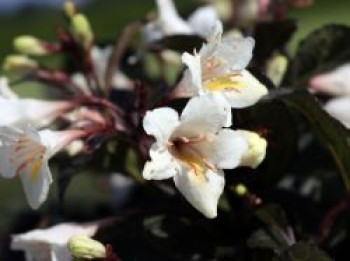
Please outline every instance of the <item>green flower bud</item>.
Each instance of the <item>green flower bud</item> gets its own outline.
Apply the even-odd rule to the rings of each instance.
[[[74,258],[90,259],[105,258],[106,256],[106,249],[104,245],[97,241],[92,239],[87,236],[83,235],[78,235],[70,238],[68,242],[68,247],[71,254]]]
[[[47,52],[42,43],[40,40],[32,36],[20,36],[15,38],[13,44],[15,49],[19,52],[24,54],[33,55],[43,55],[47,54]]]
[[[67,0],[63,5],[63,11],[66,16],[70,18],[72,18],[76,13],[76,8],[73,2],[69,0]]]
[[[276,54],[267,61],[266,72],[266,74],[271,81],[273,82],[276,87],[279,87],[288,67],[288,60],[286,56],[280,54]]]
[[[89,47],[92,43],[94,37],[93,34],[90,24],[87,18],[82,14],[77,14],[72,17],[71,23],[73,33],[76,37],[77,41],[85,47]]]
[[[27,73],[36,69],[38,66],[37,62],[23,55],[10,55],[6,57],[4,62],[3,67],[4,70],[9,72],[13,71],[23,73]]]

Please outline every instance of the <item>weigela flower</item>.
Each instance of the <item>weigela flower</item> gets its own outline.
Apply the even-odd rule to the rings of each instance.
[[[0,96],[0,126],[11,125],[17,125],[29,124],[37,128],[45,127],[52,122],[58,117],[74,107],[75,105],[72,101],[47,101],[35,99],[12,99],[14,98],[8,99]]]
[[[181,34],[196,34],[205,38],[208,36],[212,29],[218,19],[218,15],[215,10],[212,6],[207,6],[199,8],[189,17],[188,21],[186,21],[180,17],[178,13],[172,0],[157,0],[158,18],[153,22],[147,23],[143,29],[143,36],[146,43],[152,42],[160,39],[166,36]]]
[[[267,90],[265,86],[258,81],[252,74],[245,69],[249,62],[252,56],[252,52],[254,45],[254,40],[251,38],[236,37],[222,38],[222,24],[218,22],[212,35],[207,44],[203,45],[199,52],[192,55],[188,53],[184,53],[182,57],[183,62],[189,67],[184,74],[183,78],[180,82],[178,87],[180,92],[184,92],[185,96],[201,95],[209,93],[218,93],[224,97],[232,108],[243,108],[254,104],[263,96],[267,94]]]
[[[345,127],[350,128],[350,96],[343,96],[345,97],[341,97],[332,99],[325,104],[324,109],[333,117],[342,123]]]
[[[216,218],[218,201],[223,191],[225,181],[222,169],[231,169],[237,167],[241,161],[242,156],[246,153],[248,145],[245,139],[235,131],[223,128],[227,121],[227,112],[230,108],[221,95],[211,94],[210,95],[194,97],[187,104],[180,117],[176,111],[170,108],[161,108],[148,111],[144,117],[143,126],[147,134],[154,136],[156,140],[150,150],[151,161],[146,162],[143,172],[143,177],[148,180],[152,179],[157,180],[173,178],[176,186],[188,201],[208,218]]]
[[[21,234],[13,235],[11,242],[11,250],[21,250],[25,252],[26,261],[67,261],[72,260],[67,244],[69,239],[73,236],[81,235],[92,236],[96,233],[98,227],[96,224],[82,225],[71,223],[64,223],[45,229],[37,229]]]
[[[13,99],[17,99],[18,97],[18,95],[14,92],[12,90],[9,85],[8,80],[6,77],[0,77],[0,98]]]
[[[0,175],[5,178],[12,178],[16,176],[20,177],[28,203],[33,209],[37,209],[44,202],[48,195],[49,187],[52,182],[52,176],[48,164],[49,159],[68,144],[83,134],[82,131],[77,130],[57,131],[43,130],[39,132],[30,127],[25,127],[21,128],[15,127],[8,127],[2,126],[0,130]]]
[[[339,96],[350,95],[350,83],[347,79],[349,78],[350,74],[350,64],[345,64],[329,72],[323,74],[317,75],[312,77],[309,83],[309,87],[310,91],[317,93],[322,93],[327,94],[331,96]]]
[[[91,56],[93,69],[96,74],[97,79],[98,83],[97,84],[103,89],[105,89],[105,81],[107,66],[113,50],[111,46],[103,47],[105,48],[100,48],[94,45],[91,49]],[[118,70],[116,70],[113,75],[112,82],[112,87],[114,88],[127,90],[132,88],[133,84],[131,80],[122,72]],[[80,86],[85,89],[86,94],[90,94],[86,87],[88,86],[88,83],[83,75],[79,73],[77,73],[72,76],[73,81]]]

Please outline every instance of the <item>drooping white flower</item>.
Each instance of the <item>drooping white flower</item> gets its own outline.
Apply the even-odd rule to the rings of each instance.
[[[105,88],[105,81],[107,66],[113,50],[111,46],[103,47],[105,48],[100,48],[94,45],[91,51],[91,55],[93,70],[95,71],[99,87]],[[113,75],[112,82],[112,87],[120,89],[123,89],[127,90],[132,88],[132,81],[124,74],[120,70],[116,70]],[[80,72],[72,75],[72,80],[81,87],[87,90],[85,90],[86,94],[89,94],[89,90],[86,89],[86,87],[88,84],[84,76]]]
[[[186,96],[201,95],[211,93],[217,93],[223,96],[233,108],[243,108],[254,104],[263,96],[267,94],[267,88],[256,79],[249,71],[245,70],[252,56],[252,52],[254,45],[254,40],[251,38],[236,37],[222,38],[222,24],[218,22],[212,35],[207,44],[203,45],[199,52],[192,55],[188,53],[184,53],[182,57],[183,63],[189,67],[185,72],[183,77],[178,86],[180,92],[184,92]]]
[[[17,125],[29,124],[37,128],[41,128],[46,126],[56,119],[58,117],[71,109],[75,106],[74,102],[70,101],[48,101],[36,99],[31,99],[27,98],[23,99],[11,98],[11,99],[0,97],[0,126],[11,125]]]
[[[187,104],[180,117],[176,111],[170,108],[161,108],[148,111],[144,117],[143,126],[147,134],[154,136],[156,141],[151,148],[150,153],[151,161],[146,162],[143,172],[143,178],[158,180],[162,179],[173,178],[176,186],[188,201],[208,218],[216,218],[218,201],[223,191],[225,181],[222,169],[229,169],[237,167],[247,150],[247,142],[241,135],[232,130],[223,128],[227,122],[227,111],[231,109],[220,95],[210,94],[210,95],[194,97]]]
[[[196,34],[205,38],[208,36],[216,22],[219,18],[215,8],[210,5],[199,8],[189,17],[187,21],[180,17],[172,0],[156,0],[157,7],[158,13],[158,17],[156,20],[145,25],[142,31],[144,40],[147,43],[149,43],[160,39],[166,36],[176,35],[181,34],[185,35],[190,34]]]
[[[331,96],[341,96],[350,95],[350,84],[349,80],[350,74],[350,64],[345,64],[329,72],[323,74],[317,75],[312,77],[309,83],[309,87],[310,91],[318,93],[322,93],[327,94]]]
[[[8,80],[6,77],[0,77],[0,98],[13,99],[18,99],[18,95],[14,92],[12,90],[9,85]]]
[[[333,117],[342,123],[345,127],[350,128],[350,96],[343,96],[345,97],[341,97],[332,99],[325,104],[324,109]]]
[[[57,131],[43,130],[39,132],[30,127],[8,127],[4,126],[0,128],[0,176],[7,178],[12,178],[16,176],[20,177],[28,203],[33,209],[37,209],[46,199],[49,191],[49,187],[52,182],[52,176],[48,164],[49,159],[72,141],[82,136],[83,132],[79,130]]]
[[[72,223],[64,223],[45,229],[37,229],[21,234],[13,235],[11,242],[11,250],[21,250],[25,252],[25,257],[27,261],[67,261],[72,260],[67,244],[68,240],[73,236],[80,235],[93,236],[96,232],[98,228],[97,224],[91,224],[83,225]]]

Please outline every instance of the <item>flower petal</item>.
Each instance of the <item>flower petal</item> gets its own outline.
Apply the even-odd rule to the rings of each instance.
[[[180,86],[185,89],[188,89],[195,93],[201,93],[202,91],[202,75],[201,62],[201,58],[200,56],[196,54],[192,55],[188,53],[183,53],[182,57],[182,61],[188,68],[185,72],[183,78],[180,83],[179,86]]]
[[[208,93],[208,94],[201,96],[194,97],[190,99],[183,111],[181,115],[181,122],[180,126],[176,129],[173,135],[176,136],[182,136],[191,137],[196,135],[201,134],[217,133],[222,127],[227,126],[232,123],[227,120],[231,118],[231,110],[229,105],[225,99],[221,95]]]
[[[191,28],[199,35],[205,38],[208,38],[212,32],[215,25],[219,18],[217,13],[213,6],[209,5],[207,6],[201,7],[194,11],[191,15],[188,20],[188,22]]]
[[[220,87],[218,89],[222,88],[226,89],[222,91],[224,96],[233,108],[242,108],[250,106],[256,103],[262,97],[268,93],[267,88],[261,83],[250,73],[246,70],[244,70],[232,79],[231,78],[232,84],[230,86],[230,82],[226,82]]]
[[[204,175],[197,175],[192,172],[189,172],[186,168],[182,168],[182,170],[179,174],[174,176],[174,181],[176,186],[193,207],[194,207],[204,215],[208,218],[215,218],[217,215],[217,207],[219,199],[223,191],[225,182],[224,175],[223,171],[213,172],[212,170],[208,169]]]
[[[246,153],[248,148],[248,144],[245,138],[239,133],[235,131],[228,129],[223,129],[215,136],[214,136],[212,141],[210,141],[199,143],[196,146],[197,151],[200,151],[203,156],[211,162],[216,165],[217,168],[224,169],[231,169],[237,167],[241,161],[242,156]]]
[[[333,117],[339,121],[345,126],[350,129],[350,96],[344,96],[346,97],[335,98],[326,103],[325,107],[324,107],[327,112]]]
[[[158,144],[161,144],[167,141],[169,137],[173,131],[179,124],[179,117],[178,113],[174,110],[170,108],[158,108],[160,109],[155,109],[151,111],[147,111],[147,112],[143,120],[143,127],[146,133],[155,137]]]
[[[147,162],[146,163],[143,170],[143,177],[147,180],[158,180],[167,179],[173,177],[178,171],[179,165],[173,157],[168,151],[167,148],[163,147],[160,148],[155,144],[151,147],[150,154],[152,160]]]
[[[28,202],[30,206],[34,209],[38,209],[42,203],[46,200],[49,191],[49,187],[52,182],[52,176],[47,163],[43,162],[42,166],[38,165],[28,166],[27,171],[19,175],[20,176],[25,193]]]

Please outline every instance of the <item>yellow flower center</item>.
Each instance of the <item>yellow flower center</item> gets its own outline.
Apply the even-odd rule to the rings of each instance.
[[[16,144],[14,148],[14,153],[11,157],[10,160],[15,162],[19,160],[23,159],[17,166],[17,175],[21,174],[29,167],[28,179],[32,180],[35,179],[38,175],[42,167],[44,156],[46,150],[44,146],[26,137],[23,136],[16,140]]]
[[[171,154],[177,159],[178,159],[181,164],[192,171],[196,176],[204,177],[206,170],[211,169],[215,171],[216,169],[215,165],[208,159],[197,149],[195,145],[206,140],[208,137],[204,135],[200,135],[191,138],[183,137],[179,137],[174,139],[169,142],[168,147]]]

